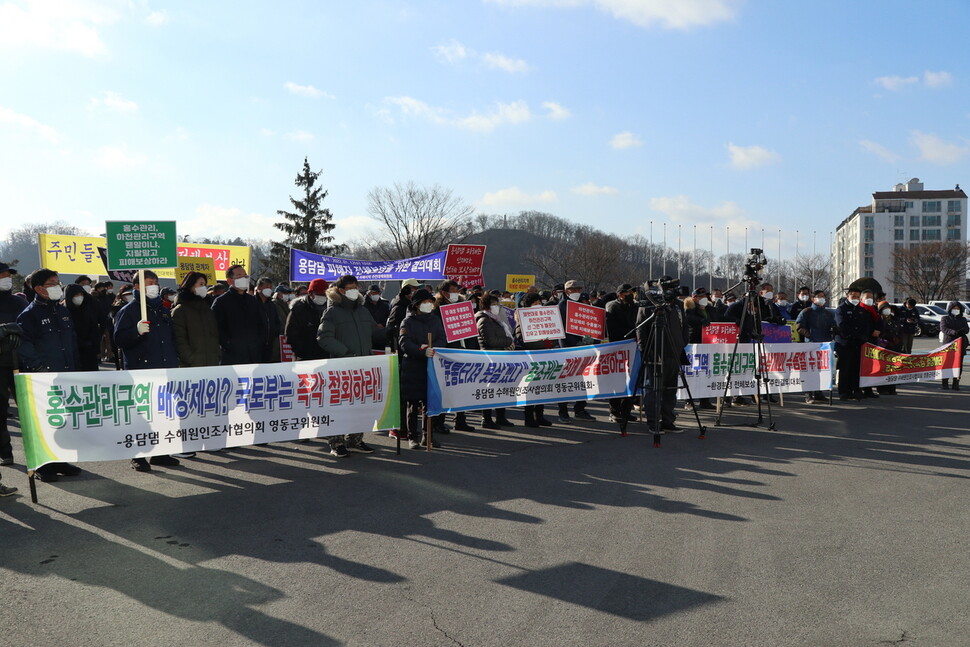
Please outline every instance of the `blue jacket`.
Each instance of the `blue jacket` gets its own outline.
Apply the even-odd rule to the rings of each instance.
[[[814,342],[827,342],[832,341],[832,329],[835,324],[835,316],[824,307],[813,306],[800,310],[796,321],[796,325],[799,330],[805,329],[808,330],[807,341]]]
[[[21,344],[17,351],[22,372],[57,372],[76,371],[79,367],[78,345],[75,330],[70,314],[64,305],[36,295],[34,300],[17,316],[17,322],[24,331]]]
[[[138,335],[137,324],[141,319],[140,305],[137,291],[136,298],[117,313],[114,334],[115,342],[122,352],[124,370],[142,369],[175,368],[179,366],[179,361],[170,311],[162,303],[162,298],[149,299],[146,301],[148,320],[150,325],[148,334]]]

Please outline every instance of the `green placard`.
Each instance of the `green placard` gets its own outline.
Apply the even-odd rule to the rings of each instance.
[[[176,221],[106,221],[106,236],[109,271],[168,268],[176,267],[178,263],[177,250]]]

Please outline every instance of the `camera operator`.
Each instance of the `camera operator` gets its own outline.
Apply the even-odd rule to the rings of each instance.
[[[738,325],[738,343],[748,343],[763,340],[762,323],[766,322],[781,325],[785,324],[785,320],[778,308],[773,301],[773,286],[768,283],[762,283],[759,288],[759,295],[752,299],[747,295],[730,305],[725,314],[725,319]],[[742,405],[749,404],[749,400],[739,394],[731,401],[735,405]],[[777,396],[769,394],[768,399],[772,402],[777,402]]]
[[[665,431],[676,432],[682,431],[676,424],[676,396],[680,367],[688,362],[685,349],[689,335],[689,331],[684,311],[679,299],[678,281],[669,277],[662,277],[655,288],[648,282],[644,287],[651,293],[648,302],[642,302],[637,315],[638,326],[656,314],[654,318],[637,329],[637,337],[644,363],[644,400],[649,428],[655,432]],[[659,399],[660,420],[656,420]],[[656,337],[656,343],[650,343],[652,335]]]

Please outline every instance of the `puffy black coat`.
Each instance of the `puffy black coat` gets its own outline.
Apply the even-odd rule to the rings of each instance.
[[[122,350],[123,366],[126,370],[141,369],[175,368],[179,366],[179,361],[170,309],[164,306],[160,297],[146,300],[147,315],[150,326],[148,334],[140,335],[137,330],[137,324],[141,319],[140,305],[136,290],[136,299],[123,307],[116,316],[114,335],[115,343]]]
[[[386,323],[386,327],[387,341],[392,348],[397,348],[398,338],[400,327],[405,318],[409,315],[410,311],[411,301],[410,297],[399,293],[390,303],[390,309]]]
[[[900,323],[900,332],[906,334],[915,335],[920,325],[920,316],[919,312],[915,307],[910,309],[903,305],[898,312],[898,316]]]
[[[78,341],[79,363],[79,371],[94,371],[99,370],[101,345],[105,329],[110,322],[101,305],[93,296],[87,294],[81,286],[76,284],[66,286],[65,295],[65,304],[71,315]],[[80,295],[84,297],[80,306],[74,305],[73,298]]]
[[[11,323],[16,323],[18,316],[26,309],[28,305],[27,301],[9,291],[0,291],[0,324]],[[11,344],[7,343],[0,343],[0,367],[7,368],[14,368],[15,359]]]
[[[703,307],[696,301],[693,298],[689,297],[684,300],[686,322],[689,329],[689,343],[694,344],[702,343],[702,336],[703,328],[707,327],[715,320],[716,314],[714,307],[709,304]]]
[[[635,338],[635,333],[629,337],[625,336],[635,328],[638,308],[633,301],[625,302],[617,299],[608,302],[605,307],[606,311],[605,319],[607,336],[610,342]]]
[[[947,314],[941,318],[940,330],[943,335],[943,343],[949,343],[962,338],[962,354],[967,354],[968,336],[970,332],[970,325],[963,314],[953,316],[949,311],[959,308],[962,314],[963,309],[963,305],[956,301],[951,301],[947,308]]]
[[[214,366],[221,364],[221,351],[218,328],[215,315],[205,299],[189,291],[179,291],[177,304],[171,313],[180,367]]]
[[[317,341],[317,335],[321,318],[327,307],[327,304],[319,305],[313,303],[311,295],[306,295],[295,300],[289,313],[284,330],[288,342],[292,348],[295,356],[299,360],[323,359],[328,357],[327,353],[322,349]]]
[[[212,309],[215,314],[219,331],[223,365],[232,365],[258,363],[262,361],[265,346],[269,340],[269,333],[264,309],[253,295],[230,288],[213,302]]]
[[[386,326],[391,310],[390,302],[382,298],[375,302],[371,300],[369,295],[365,295],[365,300],[364,304],[370,313],[375,322],[382,326]]]
[[[401,361],[401,383],[402,397],[407,401],[422,401],[426,400],[427,384],[427,358],[421,346],[428,344],[428,334],[432,335],[432,347],[443,348],[447,346],[445,330],[439,313],[433,311],[429,313],[411,313],[402,321],[399,332],[398,345]]]
[[[514,344],[514,338],[508,335],[500,322],[493,318],[490,314],[479,311],[475,316],[478,332],[479,345],[481,350],[507,350],[510,346]]]
[[[836,310],[835,318],[838,331],[835,342],[842,345],[860,345],[868,341],[876,341],[871,338],[874,322],[870,313],[859,305],[853,305],[847,300],[842,302]]]
[[[71,316],[66,307],[36,294],[34,299],[16,318],[24,332],[21,344],[17,351],[22,372],[61,372],[78,370],[79,364],[78,344]]]
[[[385,332],[378,326],[362,303],[364,295],[360,295],[356,301],[347,300],[334,285],[327,289],[329,304],[327,310],[322,316],[317,335],[317,341],[320,347],[333,358],[370,356],[375,343],[383,343]]]

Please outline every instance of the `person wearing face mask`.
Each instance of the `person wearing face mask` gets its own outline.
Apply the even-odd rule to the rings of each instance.
[[[220,345],[222,349],[222,365],[258,364],[265,359],[266,347],[270,343],[268,323],[264,308],[254,295],[249,294],[250,279],[244,267],[234,264],[225,274],[231,288],[213,302],[212,308],[216,316],[220,334]]]
[[[698,344],[702,343],[703,330],[716,320],[716,313],[708,295],[706,288],[701,287],[694,290],[691,297],[684,299],[684,312],[689,331],[688,344]],[[698,408],[714,410],[716,406],[711,398],[699,398],[697,402]],[[686,403],[685,408],[690,409],[690,404]]]
[[[759,296],[753,301],[747,296],[732,303],[725,312],[725,319],[739,325],[739,343],[749,343],[754,340],[754,336],[760,327],[756,322],[760,316],[760,322],[767,322],[780,325],[786,322],[773,300],[774,295],[771,284],[765,283],[759,287]]]
[[[221,350],[219,342],[219,333],[214,311],[206,304],[205,297],[208,293],[206,275],[195,271],[187,273],[179,287],[176,307],[172,311],[172,321],[177,352],[180,367],[218,366],[221,362]]]
[[[207,293],[205,298],[207,305],[211,308],[215,300],[227,292],[228,287],[225,282],[218,281],[212,285],[208,286]]]
[[[883,298],[875,307],[880,316],[879,322],[875,325],[879,328],[879,337],[872,343],[891,351],[900,352],[900,322],[895,308]],[[875,390],[881,395],[896,395],[896,389],[895,385],[878,385]]]
[[[911,354],[912,352],[913,341],[919,329],[920,321],[920,315],[916,307],[917,301],[911,297],[905,300],[903,307],[899,309],[898,316],[900,323],[900,352]]]
[[[5,263],[0,263],[0,465],[13,465],[13,452],[7,422],[8,418],[10,394],[14,392],[14,370],[16,366],[16,351],[22,340],[22,329],[16,322],[17,318],[28,306],[27,301],[13,293],[13,275],[18,272]]]
[[[568,301],[578,302],[583,292],[583,288],[578,280],[569,280],[563,286],[563,293],[565,297],[556,304],[563,322],[567,321],[566,312]],[[564,339],[560,340],[560,347],[566,348],[592,344],[592,339],[567,333]],[[573,404],[573,416],[579,420],[592,421],[596,419],[586,411],[587,403],[584,399]],[[559,421],[564,424],[571,422],[568,403],[563,402],[558,405],[559,413]]]
[[[27,277],[34,296],[32,301],[17,317],[17,322],[22,330],[21,343],[17,351],[21,372],[71,372],[79,369],[79,357],[77,339],[70,313],[61,302],[63,291],[57,272],[42,267]],[[78,467],[65,463],[50,463],[35,470],[35,476],[44,482],[57,481],[58,475],[73,476],[82,472]]]
[[[779,292],[775,297],[775,306],[777,307],[782,318],[787,321],[792,319],[789,310],[790,303],[787,298],[787,294],[784,292]]]
[[[513,350],[515,342],[512,330],[503,312],[501,303],[494,295],[486,295],[481,302],[481,309],[476,313],[475,318],[478,331],[478,340],[480,350],[504,351]],[[493,410],[482,410],[483,421],[481,426],[486,429],[498,429],[504,426],[509,427],[516,426],[506,418],[506,408],[497,408]]]
[[[411,296],[413,292],[419,289],[419,282],[415,279],[406,279],[402,281],[400,290],[398,294],[390,303],[390,309],[386,323],[387,345],[396,351],[399,338],[399,333],[400,325],[409,313],[411,304]]]
[[[441,316],[440,306],[453,303],[457,303],[464,300],[460,293],[460,287],[456,281],[450,280],[445,280],[438,286],[438,290],[435,296],[435,311]],[[473,427],[467,422],[466,412],[455,413],[455,429],[459,431],[475,431]],[[474,337],[469,339],[447,343],[447,348],[464,348],[479,349],[479,345]],[[438,417],[441,423],[434,433],[449,433],[450,431],[447,425],[443,422],[444,416]]]
[[[836,329],[834,315],[825,307],[827,302],[825,291],[817,290],[813,296],[812,306],[801,310],[796,320],[796,328],[804,341],[818,343],[833,341],[833,333]],[[805,393],[806,403],[822,402],[827,399],[822,391]]]
[[[952,390],[959,390],[960,379],[962,372],[963,359],[967,354],[968,337],[970,330],[967,319],[964,314],[964,306],[958,301],[954,300],[947,305],[947,314],[941,318],[940,329],[944,345],[961,340],[960,354],[961,352],[960,372],[957,377],[952,379]],[[942,389],[948,389],[948,379],[942,379]]]
[[[317,278],[310,282],[307,293],[293,301],[284,328],[284,333],[297,361],[304,360],[324,359],[328,357],[327,353],[322,349],[317,341],[317,334],[321,319],[328,306],[328,300],[326,295],[329,284],[323,279]]]
[[[606,305],[605,321],[607,338],[612,342],[633,338],[638,308],[634,299],[634,289],[631,284],[623,283],[616,288],[616,299],[609,301]],[[610,421],[616,423],[633,421],[632,411],[634,406],[634,397],[609,398],[609,407]]]
[[[260,307],[266,325],[268,337],[261,354],[261,362],[266,363],[275,363],[281,361],[280,348],[280,336],[283,330],[284,324],[280,322],[277,308],[273,301],[273,283],[268,277],[261,277],[257,282],[255,288],[255,295]]]
[[[857,288],[849,288],[845,299],[836,310],[835,317],[837,329],[835,349],[837,354],[838,388],[840,400],[861,400],[864,396],[859,384],[862,345],[873,338],[874,327],[871,315],[861,305],[861,291]]]
[[[279,322],[279,329],[284,332],[286,321],[290,313],[292,303],[294,296],[292,289],[284,283],[280,283],[275,288],[273,292],[273,304],[276,309]]]
[[[524,409],[525,427],[535,428],[554,425],[544,415],[544,405],[538,405],[525,405]],[[545,339],[528,342],[524,341],[520,322],[517,316],[514,332],[514,336],[520,347],[526,350],[534,350],[549,349],[557,347],[557,340],[551,339]],[[541,294],[525,294],[521,308],[541,307],[543,303]]]
[[[101,344],[105,330],[110,322],[103,314],[100,306],[92,296],[86,293],[81,285],[71,284],[66,287],[65,304],[71,316],[75,329],[78,341],[79,357],[79,371],[98,371],[100,366]]]
[[[382,297],[382,291],[379,285],[373,284],[368,287],[365,304],[372,317],[382,328],[386,327],[390,312],[391,307],[390,302]],[[381,344],[380,350],[383,350],[385,344]]]
[[[872,321],[872,331],[870,334],[869,342],[875,344],[878,340],[881,331],[880,327],[882,320],[876,305],[875,293],[871,290],[866,289],[861,292],[861,300],[860,307],[870,314]],[[879,398],[873,387],[866,387],[862,389],[862,397],[871,398]]]
[[[713,308],[716,316],[716,321],[724,321],[725,312],[728,304],[721,290],[716,288],[711,291],[710,299]]]
[[[352,275],[343,275],[326,290],[330,305],[322,315],[317,335],[318,345],[333,358],[356,357],[370,356],[375,343],[382,343],[385,338],[385,331],[379,327],[363,304],[365,300],[359,289],[356,277]],[[329,438],[332,456],[346,457],[348,452],[363,453],[372,453],[373,449],[364,443],[362,433],[355,433],[344,436],[333,436]]]
[[[797,321],[798,316],[803,310],[811,308],[812,304],[812,292],[807,286],[803,286],[798,289],[796,297],[793,303],[788,306],[788,312],[791,320]]]
[[[447,346],[446,334],[440,315],[436,312],[434,297],[429,290],[419,289],[412,293],[410,312],[400,325],[397,345],[400,351],[401,365],[401,395],[406,405],[406,412],[400,433],[412,449],[419,449],[428,442],[424,435],[424,426],[420,419],[421,412],[426,411],[427,375],[427,363],[429,358],[433,357],[435,348]],[[442,424],[438,421],[444,416],[434,416],[429,421],[433,429],[438,429]],[[439,443],[432,434],[432,447],[440,447]],[[430,334],[432,342],[429,347],[428,341]],[[399,437],[395,432],[391,437]]]
[[[80,275],[75,279],[74,284],[80,286],[86,294],[93,294],[94,287],[93,282],[89,276],[85,275]]]

